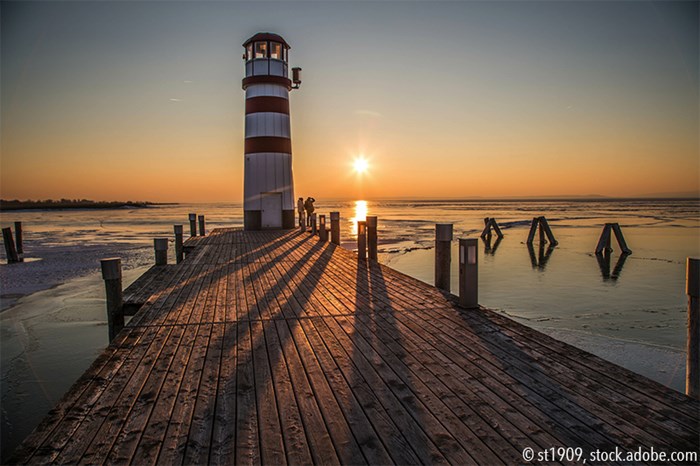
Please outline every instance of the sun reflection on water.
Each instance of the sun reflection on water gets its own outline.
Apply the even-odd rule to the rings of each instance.
[[[361,200],[356,200],[354,207],[354,217],[351,218],[351,236],[357,236],[357,221],[365,221],[368,211],[368,205],[367,201]]]

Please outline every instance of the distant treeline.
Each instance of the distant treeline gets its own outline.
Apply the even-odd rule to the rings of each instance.
[[[55,200],[51,199],[41,200],[10,200],[0,199],[0,211],[6,211],[26,209],[102,209],[131,208],[142,208],[158,204],[144,201],[96,201],[85,199],[65,199]]]

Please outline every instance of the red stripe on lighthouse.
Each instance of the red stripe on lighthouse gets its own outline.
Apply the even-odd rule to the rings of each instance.
[[[289,100],[283,98],[271,96],[260,96],[258,97],[253,97],[246,99],[246,104],[245,113],[248,114],[262,112],[269,112],[280,113],[289,115]]]
[[[291,139],[287,138],[265,136],[263,137],[254,137],[246,138],[245,141],[244,154],[267,152],[284,153],[291,154]]]

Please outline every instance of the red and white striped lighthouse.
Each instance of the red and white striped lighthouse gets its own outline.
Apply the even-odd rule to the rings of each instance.
[[[289,90],[299,88],[301,68],[293,68],[293,81],[288,78],[288,52],[290,47],[281,36],[271,33],[259,33],[244,42],[246,69],[242,85],[246,93],[245,119],[244,180],[244,226],[247,231],[271,228],[294,228],[295,206],[293,183],[290,121]]]

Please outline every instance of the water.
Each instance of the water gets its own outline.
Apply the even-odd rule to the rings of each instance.
[[[483,217],[495,217],[506,237],[497,244],[480,242],[479,260],[480,303],[669,385],[681,391],[686,330],[685,261],[687,256],[700,257],[700,204],[699,200],[617,201],[451,201],[317,201],[317,214],[341,211],[341,235],[345,248],[355,248],[358,220],[372,214],[379,217],[379,261],[426,282],[434,281],[434,223],[454,223],[455,237],[477,237],[483,230]],[[152,261],[152,238],[162,236],[172,237],[172,224],[184,224],[188,233],[188,212],[206,214],[207,228],[242,226],[241,204],[179,204],[141,209],[3,212],[2,227],[11,226],[14,221],[23,221],[27,263],[0,266],[3,311],[0,315],[2,421],[2,459],[23,439],[87,368],[108,341],[102,284],[99,274],[99,257],[121,256],[125,270],[125,286],[141,274]],[[633,253],[622,260],[615,240],[609,265],[592,254],[605,222],[618,222]],[[525,243],[531,218],[545,214],[559,243],[553,250],[539,249],[537,238],[532,252]],[[453,244],[452,291],[457,291],[457,242]]]

